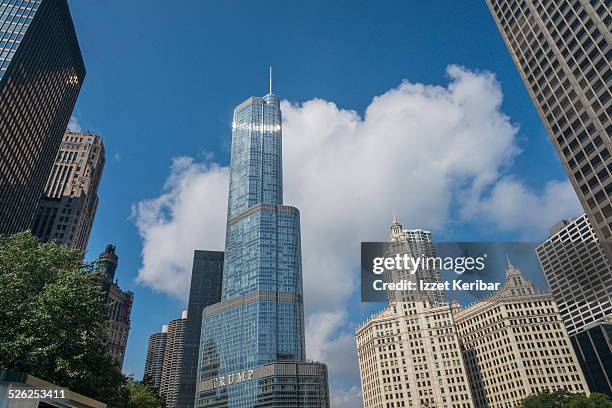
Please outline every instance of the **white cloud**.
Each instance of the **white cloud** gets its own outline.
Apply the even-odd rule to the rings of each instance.
[[[78,118],[75,116],[71,116],[67,127],[68,129],[69,130],[75,132],[82,132],[82,131]]]
[[[332,408],[357,408],[363,406],[361,390],[361,386],[354,386],[346,390],[340,389],[336,390],[332,389],[330,393],[331,393],[331,399],[330,404]]]
[[[308,357],[328,362],[331,378],[358,378],[353,327],[343,323],[353,305],[347,305],[348,299],[356,291],[360,241],[384,240],[387,236],[392,212],[396,212],[406,227],[422,227],[439,233],[458,222],[478,222],[481,218],[501,229],[544,235],[548,226],[575,206],[576,201],[564,183],[550,182],[542,192],[530,191],[518,180],[506,177],[514,157],[521,152],[516,143],[518,130],[501,110],[502,94],[499,84],[492,73],[471,71],[457,66],[449,66],[449,86],[425,85],[407,81],[372,100],[362,117],[355,111],[340,108],[332,102],[316,99],[299,104],[282,102],[285,203],[299,207],[301,214]],[[143,264],[137,280],[159,291],[185,298],[188,288],[193,249],[222,249],[228,184],[228,169],[209,163],[199,163],[188,157],[174,160],[163,194],[157,198],[140,202],[134,206],[134,218],[143,239]],[[349,406],[357,394],[350,388],[335,389],[334,400],[337,407]]]
[[[583,211],[580,205],[575,192],[569,181],[561,182],[553,180],[547,183],[540,195],[528,189],[521,183],[513,178],[507,177],[496,183],[490,195],[480,203],[475,215],[483,216],[485,220],[490,220],[499,229],[509,231],[515,230],[517,225],[521,225],[524,239],[538,239],[553,225],[561,219],[579,215]]]
[[[187,299],[194,249],[223,249],[228,185],[228,170],[213,164],[196,163],[192,158],[180,157],[173,160],[170,175],[165,185],[163,194],[154,199],[142,201],[133,206],[132,214],[144,243],[142,251],[143,263],[137,278],[137,282],[143,283],[155,289],[172,295],[181,299]]]
[[[355,327],[350,322],[346,310],[331,310],[333,311],[311,313],[306,320],[306,335],[308,351],[308,358],[317,361],[325,362],[333,375],[349,383],[359,382],[359,376],[355,337],[353,331]]]

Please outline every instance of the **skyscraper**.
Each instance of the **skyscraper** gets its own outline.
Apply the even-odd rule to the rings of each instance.
[[[515,407],[527,396],[547,390],[564,389],[572,393],[584,393],[588,391],[584,377],[553,297],[550,293],[537,292],[531,282],[526,280],[519,269],[508,263],[504,286],[491,296],[482,299],[463,309],[458,302],[453,302],[454,319],[460,339],[472,389],[475,406],[479,408],[498,408]]]
[[[100,254],[98,261],[98,268],[97,272],[103,295],[103,300],[109,307],[109,325],[107,330],[108,336],[108,342],[107,347],[109,352],[119,363],[120,367],[122,367],[130,329],[131,325],[131,312],[134,294],[130,291],[125,291],[121,289],[115,277],[115,273],[118,265],[118,257],[115,252],[116,250],[115,246],[108,244],[104,252]]]
[[[612,322],[612,267],[605,256],[603,249],[585,213],[584,214],[576,219],[564,220],[555,225],[550,232],[550,238],[536,248],[536,252],[570,337],[573,346],[586,378],[590,391],[612,394]]]
[[[364,408],[418,407],[474,408],[471,391],[451,308],[445,298],[443,291],[423,291],[417,290],[395,291],[389,290],[389,306],[369,319],[356,330],[357,347]],[[389,239],[389,258],[406,254],[411,257],[436,257],[435,250],[430,231],[418,230],[404,230],[398,220],[394,218]],[[434,267],[426,266],[417,270],[395,269],[385,276],[386,282],[398,282],[408,280],[417,284],[420,280],[430,283],[440,283],[440,273]]]
[[[219,251],[211,251],[195,250],[194,256],[189,296],[182,363],[179,388],[178,408],[193,408],[197,377],[198,359],[203,309],[208,306],[219,302],[221,298],[224,253]]]
[[[584,373],[586,381],[591,392],[605,393],[612,398],[612,370],[610,366],[612,359],[612,319],[607,319],[606,321],[594,323],[586,326],[583,331],[575,335],[570,338],[580,364]]]
[[[232,139],[228,212],[221,302],[204,309],[203,315],[198,382],[196,396],[196,407],[329,407],[326,365],[306,362],[305,357],[301,254],[299,213],[296,208],[283,205],[282,178],[282,140],[280,100],[271,90],[265,97],[250,97],[235,108],[232,126]]]
[[[0,234],[10,234],[30,228],[40,198],[85,76],[85,69],[75,30],[66,0],[0,0]]]
[[[163,325],[162,330],[149,336],[147,352],[144,370],[143,381],[147,383],[157,394],[159,394],[163,369],[164,358],[165,356],[168,332],[168,325]]]
[[[430,231],[419,229],[413,229],[405,230],[394,215],[389,242],[389,255],[395,256],[399,255],[403,256],[406,255],[415,259],[420,257],[429,258],[436,258],[435,248]],[[418,285],[419,280],[426,283],[439,283],[441,279],[440,276],[440,271],[436,269],[436,265],[424,263],[420,267],[413,271],[402,269],[391,269],[386,271],[384,275],[385,281],[398,283],[404,281],[411,281]],[[443,291],[436,290],[420,291],[422,290],[387,291],[389,303],[396,302],[405,302],[426,301],[431,305],[439,305],[448,304]]]
[[[180,319],[172,320],[168,325],[168,331],[159,393],[161,398],[164,400],[166,408],[175,408],[178,406],[179,390],[179,384],[183,360],[184,344],[188,313],[187,311],[183,311]]]
[[[603,250],[587,217],[585,213],[576,219],[563,221],[552,228],[550,237],[543,243],[536,248],[537,256],[558,306],[566,328],[570,336],[583,331],[585,326],[597,321],[602,321],[608,316],[612,316],[612,268],[604,254]]]
[[[92,134],[86,134],[67,131],[64,137],[45,188],[44,195],[40,200],[32,230],[34,234],[44,241],[54,240],[75,248],[85,251],[93,224],[98,202],[97,192],[105,160],[104,146],[100,137]]]
[[[612,262],[612,139],[612,127],[610,103],[612,88],[612,71],[610,65],[610,46],[612,39],[610,28],[610,4],[602,0],[563,0],[553,1],[531,0],[486,0],[515,63],[592,225],[606,252],[608,259]]]

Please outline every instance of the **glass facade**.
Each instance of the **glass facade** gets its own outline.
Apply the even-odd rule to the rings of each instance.
[[[85,68],[68,6],[67,0],[0,0],[0,234],[10,234],[27,229],[31,226],[38,201],[41,196],[85,76]]]
[[[607,321],[591,324],[582,332],[570,337],[573,346],[584,374],[590,391],[595,392],[604,393],[612,397],[612,360],[612,320],[608,319]]]
[[[221,302],[206,308],[203,313],[196,407],[281,407],[328,407],[326,370],[323,364],[305,362],[304,329],[299,211],[295,208],[283,205],[282,188],[282,144],[281,115],[279,98],[271,93],[263,97],[251,97],[235,108],[232,126],[232,142],[227,226]],[[293,372],[288,368],[297,366],[304,368]]]
[[[198,366],[198,356],[202,319],[202,312],[205,307],[219,302],[221,297],[224,252],[218,251],[195,250],[194,256],[189,296],[186,329],[184,343],[183,359],[181,367],[178,401],[178,408],[193,408]]]

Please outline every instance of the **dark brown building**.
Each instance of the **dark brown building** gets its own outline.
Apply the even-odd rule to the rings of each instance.
[[[22,1],[0,0],[3,22],[0,26],[0,234],[10,234],[30,228],[38,204],[82,85],[86,71],[70,13],[67,0],[28,0]]]

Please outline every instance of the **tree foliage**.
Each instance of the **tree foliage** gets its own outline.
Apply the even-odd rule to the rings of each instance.
[[[520,408],[612,408],[612,402],[607,395],[598,393],[593,393],[589,396],[582,394],[572,394],[564,390],[550,391],[548,390],[541,393],[529,396],[521,402]]]
[[[125,387],[126,379],[120,372],[116,363],[105,347],[107,336],[107,310],[100,298],[100,291],[95,279],[94,266],[83,264],[81,252],[55,243],[41,243],[28,232],[0,238],[0,345],[0,368],[29,373],[40,378],[117,407],[122,406],[126,399]]]
[[[129,381],[127,384],[127,388],[129,395],[129,402],[127,403],[126,408],[162,408],[165,406],[155,393],[143,382]]]

